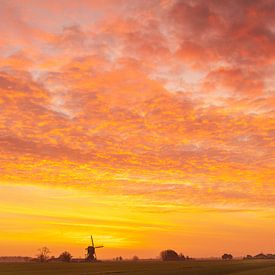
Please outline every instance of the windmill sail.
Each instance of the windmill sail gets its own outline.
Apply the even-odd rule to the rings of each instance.
[[[91,236],[91,245],[86,248],[87,252],[87,255],[86,260],[92,262],[92,261],[96,261],[97,259],[96,250],[97,248],[101,248],[105,246],[95,246],[94,243],[92,235]]]

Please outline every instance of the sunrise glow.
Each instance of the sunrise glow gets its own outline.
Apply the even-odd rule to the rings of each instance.
[[[162,249],[172,248],[195,257],[220,255],[225,251],[238,255],[274,252],[275,242],[274,134],[275,128],[274,112],[275,100],[275,8],[274,1],[112,0],[58,0],[36,1],[0,0],[0,255],[36,255],[38,247],[48,246],[54,255],[68,249],[75,257],[83,257],[92,233],[98,244],[105,246],[98,253],[101,258],[126,257],[156,257]]]

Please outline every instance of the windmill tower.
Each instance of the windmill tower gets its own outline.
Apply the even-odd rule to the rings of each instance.
[[[98,248],[102,248],[105,246],[95,246],[94,243],[92,235],[91,236],[91,244],[93,245],[91,245],[86,248],[87,252],[86,257],[86,261],[90,261],[89,262],[93,261],[97,261],[96,250]]]

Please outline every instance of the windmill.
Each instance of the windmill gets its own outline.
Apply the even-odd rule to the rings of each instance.
[[[97,260],[96,251],[97,248],[102,248],[105,246],[95,246],[94,243],[92,235],[91,236],[91,241],[92,245],[89,246],[85,249],[87,250],[86,259],[88,261],[95,261]]]

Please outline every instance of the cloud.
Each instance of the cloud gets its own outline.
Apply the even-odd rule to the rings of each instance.
[[[239,95],[243,94],[254,97],[256,95],[258,96],[264,93],[264,84],[263,77],[259,75],[259,73],[251,71],[246,71],[235,68],[236,69],[230,68],[220,68],[212,72],[206,77],[206,81],[204,85],[206,89],[211,91],[212,89],[221,90],[223,89],[228,90],[234,94]]]
[[[184,212],[185,206],[203,209],[223,209],[215,211],[240,215],[248,209],[274,209],[274,165],[273,161],[274,139],[274,45],[274,3],[270,1],[132,1],[79,1],[27,1],[24,5],[19,1],[4,1],[1,11],[3,26],[0,41],[0,181],[23,186],[30,184],[39,188],[46,186],[48,195],[55,188],[72,188],[80,194],[83,190],[96,197],[109,200],[111,206],[123,203],[123,211],[116,211],[115,216],[125,215],[129,217],[128,209],[136,213],[140,211],[145,215],[156,215],[161,212],[169,214],[172,223],[179,220],[177,215]],[[96,203],[94,211],[102,212]],[[162,223],[162,217],[158,216],[158,225]],[[105,205],[111,214],[111,207]]]

